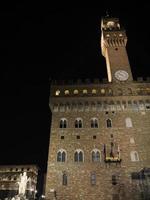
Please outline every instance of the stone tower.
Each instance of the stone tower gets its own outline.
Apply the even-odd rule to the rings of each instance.
[[[47,171],[46,186],[46,199],[53,200],[53,199],[62,200],[121,200],[146,199],[150,194],[150,158],[149,154],[150,148],[150,84],[149,79],[143,81],[141,78],[137,80],[133,80],[126,50],[127,37],[124,29],[121,28],[118,18],[103,17],[101,27],[102,33],[101,42],[102,54],[105,55],[108,75],[108,81],[101,82],[97,79],[92,82],[88,79],[84,81],[78,80],[75,82],[71,81],[67,82],[64,81],[60,82],[54,81],[51,85],[50,107],[52,114],[52,118]]]

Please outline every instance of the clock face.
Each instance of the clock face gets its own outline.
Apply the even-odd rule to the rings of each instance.
[[[123,70],[119,70],[115,72],[115,76],[117,80],[118,79],[120,81],[126,81],[127,80],[129,76],[127,72]]]

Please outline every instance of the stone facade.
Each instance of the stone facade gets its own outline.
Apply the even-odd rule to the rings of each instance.
[[[35,165],[1,165],[0,168],[0,199],[11,198],[18,194],[19,186],[18,182],[20,181],[20,175],[22,175],[25,171],[29,180],[29,176],[30,177],[30,181],[28,181],[26,191],[26,197],[31,199],[32,197],[33,199],[36,192],[37,182],[38,171],[38,167]]]
[[[140,78],[137,80],[132,80],[132,75],[125,47],[127,39],[126,34],[122,40],[110,38],[115,34],[125,34],[125,32],[120,26],[118,19],[112,18],[104,18],[102,22],[102,37],[101,41],[103,54],[106,58],[106,63],[108,70],[108,83],[105,79],[102,83],[97,79],[92,81],[88,80],[83,81],[78,79],[76,83],[72,81],[67,82],[65,81],[59,82],[55,81],[51,83],[50,108],[52,112],[52,117],[50,139],[48,162],[46,184],[46,199],[69,200],[93,200],[98,199],[103,200],[148,199],[150,186],[149,188],[150,181],[149,177],[150,171],[150,158],[149,154],[150,134],[150,82],[148,77],[145,81]],[[127,80],[117,80],[115,77],[115,72],[120,69],[128,72],[129,76]],[[117,48],[115,54],[106,54],[106,51],[110,52],[113,48]],[[109,39],[106,44],[107,38],[104,37],[104,33]],[[111,63],[117,63],[116,67]],[[112,24],[113,20],[117,25]],[[111,23],[107,26],[107,22]],[[104,23],[106,27],[103,27]]]

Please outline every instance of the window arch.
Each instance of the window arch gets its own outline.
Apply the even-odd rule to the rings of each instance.
[[[75,128],[82,128],[83,126],[83,122],[82,118],[76,118],[75,123]]]
[[[107,119],[106,122],[107,128],[111,128],[112,126],[112,120],[111,119]]]
[[[98,128],[98,119],[96,118],[92,118],[91,121],[91,128]]]
[[[92,162],[100,162],[101,160],[101,155],[99,150],[97,149],[93,149],[92,154]]]
[[[66,118],[62,118],[60,121],[60,126],[58,127],[63,128],[67,128],[67,119]]]
[[[137,152],[136,151],[132,151],[130,152],[131,160],[132,161],[134,162],[139,161],[139,157]]]
[[[131,117],[130,119],[129,117],[125,119],[125,123],[127,128],[131,128],[132,126],[132,122]]]
[[[65,162],[66,160],[66,151],[62,149],[58,151],[57,154],[57,162]]]
[[[68,178],[66,172],[63,172],[62,179],[62,185],[65,185],[66,187],[68,180]]]
[[[84,154],[82,150],[79,149],[75,151],[74,157],[74,161],[77,162],[83,162],[84,156]]]

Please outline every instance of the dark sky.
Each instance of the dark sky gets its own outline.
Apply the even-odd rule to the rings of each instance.
[[[99,78],[106,77],[106,69],[104,56],[102,57],[99,43],[101,34],[100,27],[101,17],[105,15],[107,8],[112,16],[119,17],[121,24],[126,28],[128,39],[127,49],[134,77],[141,76],[150,76],[150,31],[149,12],[150,8],[149,4],[137,5],[134,8],[129,5],[124,5],[112,8],[107,5],[99,6],[92,8],[71,8],[67,9],[62,8],[52,7],[48,4],[41,3],[36,5],[16,4],[9,8],[6,6],[0,8],[0,69],[1,93],[0,91],[1,105],[1,109],[0,132],[1,136],[0,149],[0,164],[38,164],[44,172],[46,169],[47,155],[49,138],[50,114],[48,104],[50,84],[49,83],[49,78],[54,79]]]

